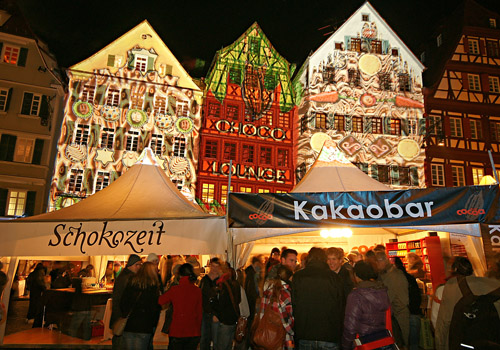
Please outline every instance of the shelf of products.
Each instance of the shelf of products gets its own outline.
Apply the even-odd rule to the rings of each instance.
[[[423,269],[426,275],[421,279],[433,282],[431,287],[435,290],[436,287],[445,282],[445,271],[440,240],[438,236],[430,236],[421,239],[401,242],[391,242],[386,244],[386,249],[387,253],[390,258],[399,257],[403,262],[407,270],[408,268],[408,263],[407,254],[411,252],[417,254],[421,259],[423,263]]]

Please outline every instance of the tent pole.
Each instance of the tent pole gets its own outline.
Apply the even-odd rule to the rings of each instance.
[[[0,327],[0,344],[3,344],[6,326],[7,320],[11,290],[15,274],[18,264],[19,260],[17,256],[15,257],[10,257],[8,273],[8,280],[7,284],[4,289],[3,294],[3,298],[1,299],[5,306],[6,310],[6,319],[4,323]],[[1,291],[0,292],[0,296],[2,296]]]
[[[493,170],[493,174],[495,179],[497,183],[500,183],[498,177],[496,170],[496,169],[493,158],[491,150],[488,150],[489,157],[491,165]]]
[[[229,164],[230,170],[229,168],[228,188],[226,202],[226,229],[228,240],[228,247],[226,259],[230,262],[232,267],[237,268],[234,266],[235,262],[233,248],[233,241],[232,236],[230,232],[229,225],[229,195],[231,191],[232,168],[232,161],[231,159]]]

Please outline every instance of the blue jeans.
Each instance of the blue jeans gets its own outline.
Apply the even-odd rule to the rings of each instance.
[[[214,350],[231,350],[232,348],[236,327],[236,324],[231,325],[227,325],[219,322],[217,336],[214,340]]]
[[[151,345],[151,341],[154,334],[146,333],[124,332],[121,338],[121,345],[123,350],[148,350],[152,349]]]
[[[213,315],[203,312],[202,323],[201,327],[200,350],[211,350],[211,343],[213,340],[215,345],[215,338],[216,340],[218,326],[219,322],[213,322]]]
[[[339,344],[331,342],[320,341],[306,340],[299,340],[299,349],[302,350],[340,350],[340,348]]]
[[[419,348],[420,332],[421,325],[420,316],[418,315],[410,315],[410,323],[409,344],[409,349],[412,350],[418,350]]]

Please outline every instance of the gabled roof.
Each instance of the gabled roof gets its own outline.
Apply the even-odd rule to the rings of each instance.
[[[127,65],[128,51],[137,47],[142,48],[150,52],[154,51],[158,56],[155,63],[155,70],[158,71],[160,64],[172,65],[172,75],[180,78],[178,79],[177,86],[194,90],[200,90],[189,75],[149,23],[147,19],[90,57],[68,68],[74,71],[80,71],[92,73],[96,70],[107,68],[114,74],[118,69]],[[118,55],[123,57],[121,67],[108,67],[108,55]]]
[[[20,10],[17,5],[13,2],[9,1],[2,1],[0,4],[0,32],[13,35],[31,39],[36,39]]]
[[[340,192],[363,191],[391,191],[392,189],[367,175],[348,160],[337,146],[335,142],[331,140],[326,140],[318,157],[304,177],[294,188],[291,192],[297,193],[304,192]]]
[[[141,156],[141,159],[126,172],[106,188],[71,206],[60,210],[22,219],[22,221],[74,221],[119,220],[164,219],[207,218],[214,217],[203,212],[201,208],[187,200],[170,180],[156,161],[155,157],[150,148],[146,148]]]
[[[224,100],[227,92],[227,82],[230,68],[235,67],[239,68],[244,76],[244,68],[247,63],[251,65],[255,68],[265,67],[267,69],[272,69],[276,72],[279,85],[281,89],[280,100],[280,104],[281,110],[285,112],[294,107],[294,99],[293,88],[291,84],[291,77],[295,69],[295,65],[290,63],[278,53],[260,27],[255,21],[234,43],[217,51],[206,79],[207,89],[212,92],[217,99],[221,102]],[[248,49],[247,37],[251,37],[258,38],[258,54],[251,54]]]
[[[403,60],[408,61],[411,65],[417,69],[423,70],[424,66],[416,56],[401,39],[392,29],[383,18],[367,0],[360,8],[356,11],[324,42],[311,56],[311,60],[314,61],[316,55],[322,55],[324,50],[330,52],[335,46],[335,38],[342,37],[342,41],[344,39],[344,35],[354,35],[351,29],[352,23],[361,22],[355,18],[360,18],[360,15],[368,13],[374,17],[370,17],[370,22],[375,22],[379,31],[383,33],[384,39],[389,40],[392,47],[398,47]]]

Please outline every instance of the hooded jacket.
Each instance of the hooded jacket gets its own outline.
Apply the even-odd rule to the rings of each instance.
[[[353,341],[358,333],[360,336],[372,333],[381,330],[386,329],[386,324],[385,320],[386,310],[390,307],[390,303],[386,288],[381,282],[361,281],[358,285],[349,295],[347,299],[346,309],[344,321],[344,329],[342,343],[344,349],[350,349],[354,348]]]

